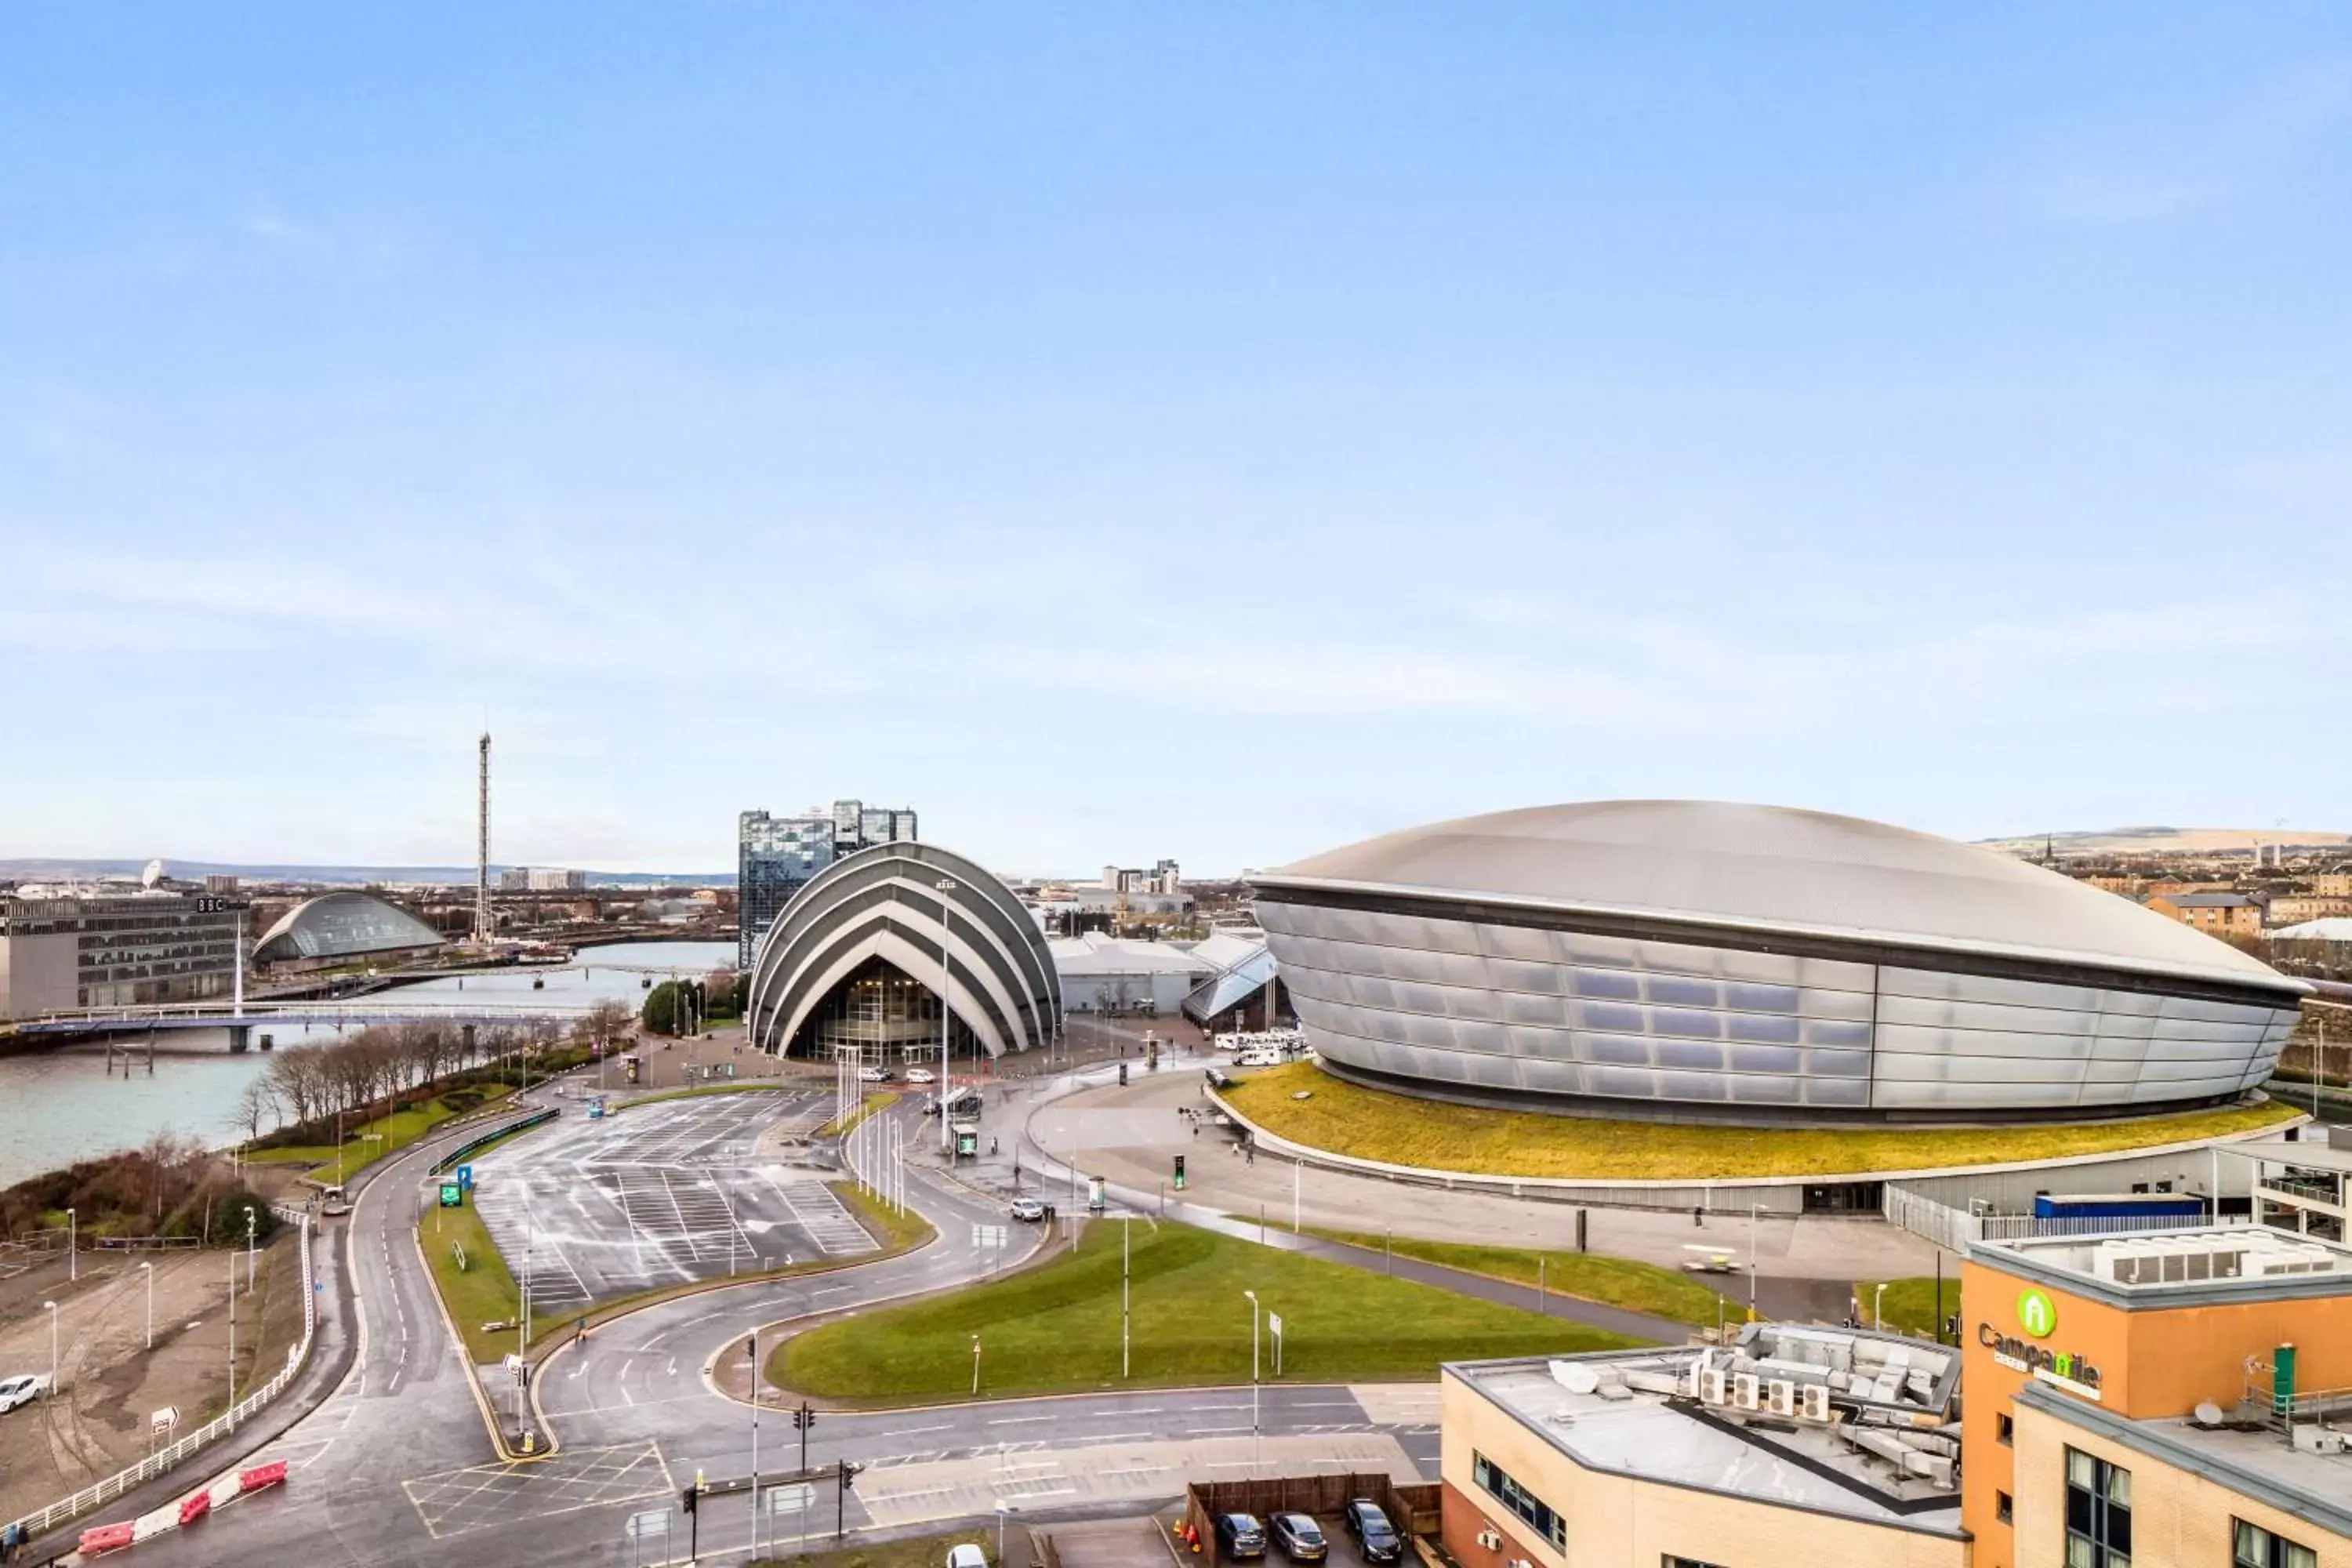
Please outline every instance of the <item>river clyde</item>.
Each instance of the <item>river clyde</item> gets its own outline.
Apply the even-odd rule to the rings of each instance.
[[[269,1057],[257,1050],[230,1055],[225,1031],[192,1030],[162,1035],[152,1079],[142,1061],[128,1077],[107,1075],[107,1047],[98,1039],[0,1059],[0,1187],[79,1160],[138,1146],[163,1131],[216,1145],[236,1140],[235,1110],[247,1082],[267,1069]],[[509,1008],[525,1016],[537,1005],[576,1007],[608,998],[637,1005],[651,970],[696,977],[735,964],[735,947],[726,942],[640,942],[586,949],[569,965],[494,971],[438,978],[380,993],[369,1000],[405,1005]],[[336,1030],[257,1019],[254,1034],[269,1033],[278,1047],[338,1037]]]

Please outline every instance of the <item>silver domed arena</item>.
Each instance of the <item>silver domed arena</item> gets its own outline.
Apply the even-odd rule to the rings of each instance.
[[[1063,1008],[1059,979],[1038,922],[1003,882],[974,862],[933,845],[897,840],[837,860],[798,890],[761,941],[751,968],[748,1004],[750,1039],[769,1053],[826,1057],[855,1048],[866,1061],[937,1061],[943,997],[955,1055],[994,1057],[1042,1046],[1059,1031]]]
[[[2142,1114],[2233,1100],[2267,1079],[2310,988],[2228,945],[2114,895],[2015,858],[1926,834],[1824,813],[1718,802],[1627,801],[1565,805],[1470,817],[1391,834],[1250,877],[1268,943],[1321,1064],[1344,1079],[1437,1098],[1595,1115],[1811,1125],[1848,1121],[2028,1121]]]

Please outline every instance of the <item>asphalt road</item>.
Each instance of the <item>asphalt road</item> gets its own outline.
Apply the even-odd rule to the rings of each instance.
[[[753,1458],[753,1410],[719,1392],[705,1373],[716,1358],[740,1355],[751,1330],[964,1282],[992,1261],[971,1247],[971,1225],[1003,1222],[1001,1204],[926,1168],[909,1168],[907,1200],[939,1228],[939,1239],[909,1254],[814,1276],[717,1289],[631,1314],[555,1352],[540,1369],[539,1400],[562,1449],[541,1464],[499,1464],[411,1238],[430,1149],[395,1161],[362,1195],[346,1237],[359,1311],[353,1367],[341,1390],[260,1456],[289,1460],[289,1483],[134,1550],[139,1564],[436,1565],[683,1561],[688,1536],[677,1493],[700,1472],[714,1481],[750,1476]],[[809,1439],[811,1465],[850,1459],[867,1466],[835,1518],[836,1488],[784,1491],[772,1531],[901,1528],[990,1513],[999,1503],[1035,1520],[1134,1509],[1180,1495],[1184,1476],[1270,1465],[1435,1472],[1434,1389],[1266,1387],[1133,1393],[870,1413],[822,1412]],[[709,1497],[698,1520],[703,1561],[740,1559],[751,1546],[751,1494]],[[758,1415],[761,1473],[798,1467],[802,1449],[784,1411],[770,1406]],[[569,1116],[510,1147],[562,1147],[586,1126]],[[631,1516],[656,1513],[671,1527],[666,1542],[632,1543],[623,1533]],[[1039,1232],[1013,1225],[1013,1237],[1035,1245]]]

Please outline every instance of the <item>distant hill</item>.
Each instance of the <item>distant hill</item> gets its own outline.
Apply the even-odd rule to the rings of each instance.
[[[2252,851],[2256,846],[2284,845],[2287,849],[2339,847],[2352,843],[2352,835],[2341,832],[2294,829],[2183,828],[2166,826],[2130,826],[2092,831],[2067,831],[1979,841],[1982,847],[2013,854],[2039,856],[2046,844],[2061,854],[2161,855],[2207,855]]]
[[[194,880],[208,875],[235,875],[253,882],[284,881],[338,886],[359,886],[385,883],[471,886],[477,875],[474,867],[360,867],[312,865],[251,865],[165,860],[165,872],[170,878]],[[136,879],[147,862],[143,859],[0,858],[0,880],[41,881],[106,878]],[[733,886],[735,873],[611,873],[588,871],[592,885],[638,887],[659,886]],[[493,879],[506,868],[494,863],[491,868]]]

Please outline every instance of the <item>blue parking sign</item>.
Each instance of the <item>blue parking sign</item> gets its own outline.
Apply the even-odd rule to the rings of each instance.
[[[456,1167],[455,1173],[457,1184],[461,1190],[471,1190],[474,1185],[473,1167],[468,1163],[461,1163]]]

